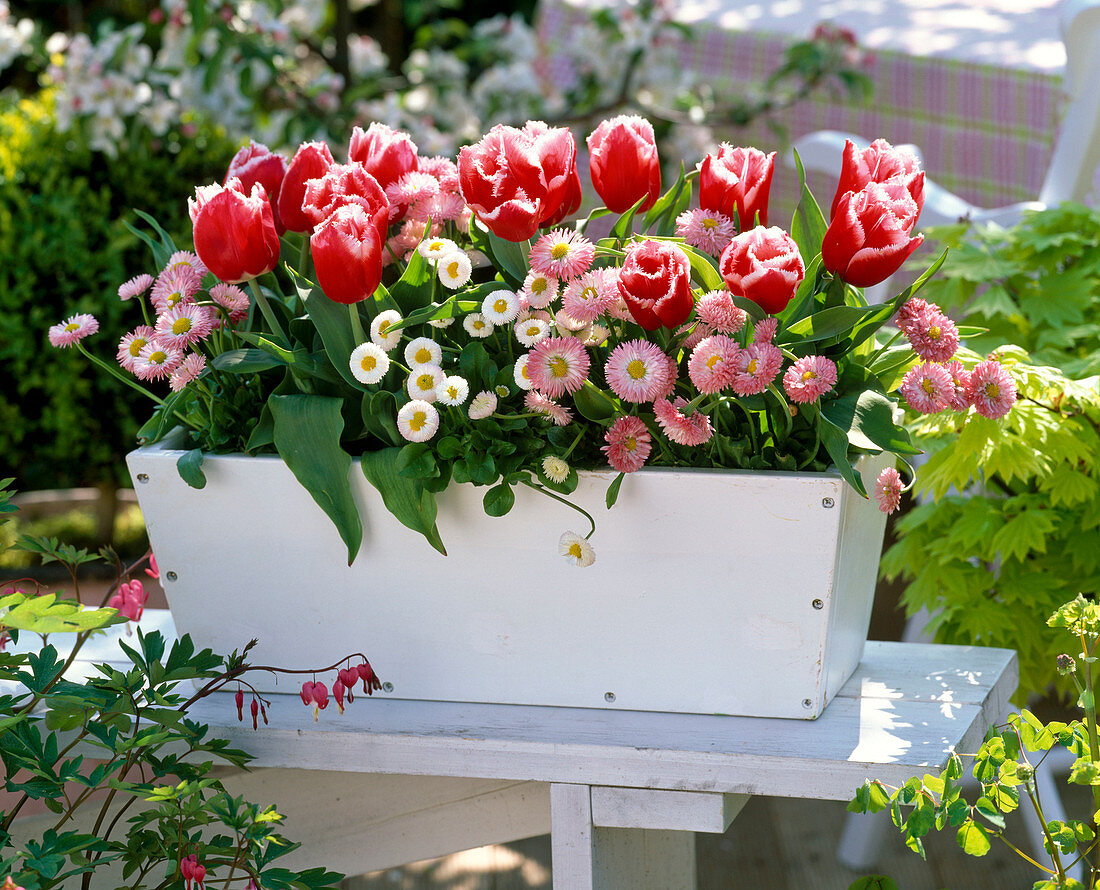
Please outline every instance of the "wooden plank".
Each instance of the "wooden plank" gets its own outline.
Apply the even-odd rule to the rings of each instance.
[[[614,828],[595,828],[594,833],[595,864],[594,890],[696,890],[695,835],[686,831],[660,831]],[[559,882],[555,867],[555,886],[571,888],[572,884]]]
[[[550,787],[551,805],[551,838],[554,885],[572,890],[596,890],[594,879],[594,853],[593,848],[594,832],[591,813],[590,790],[587,785],[555,783]]]
[[[720,834],[724,832],[749,799],[746,795],[699,792],[663,791],[648,789],[596,786],[591,789],[592,818],[595,826],[617,828],[659,829],[677,831],[696,831]]]

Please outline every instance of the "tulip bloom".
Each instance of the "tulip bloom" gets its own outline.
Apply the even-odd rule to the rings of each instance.
[[[870,183],[858,192],[848,192],[841,197],[835,214],[823,239],[821,251],[822,263],[825,269],[854,286],[867,287],[880,283],[895,273],[923,240],[923,234],[910,238],[910,234],[920,210],[902,178],[895,177],[883,183]]]
[[[514,242],[525,241],[533,236],[546,216],[547,184],[535,138],[529,132],[498,124],[476,144],[460,149],[458,166],[462,196],[481,222],[498,237]]]
[[[717,211],[732,219],[737,216],[741,233],[757,226],[756,218],[759,213],[759,225],[767,226],[769,192],[774,170],[775,152],[767,154],[755,148],[735,148],[723,142],[717,155],[709,154],[703,160],[700,171],[700,206],[706,210]]]
[[[618,288],[633,318],[644,330],[651,331],[663,326],[673,328],[684,322],[690,314],[694,305],[690,284],[690,263],[684,252],[672,243],[648,240],[629,249],[618,279]]]
[[[918,208],[918,215],[923,205],[924,191],[924,173],[920,169],[919,159],[910,152],[894,148],[886,140],[878,139],[861,152],[853,142],[846,140],[840,177],[837,190],[831,205],[830,218],[835,218],[841,198],[848,192],[859,191],[872,182],[883,183],[895,177],[901,177]]]
[[[660,193],[661,182],[660,167],[652,124],[638,116],[621,115],[602,122],[586,139],[590,154],[590,169],[593,185],[608,209],[618,213],[625,212],[641,198],[647,198],[640,209],[644,211],[653,206]]]
[[[359,164],[340,165],[333,163],[320,178],[306,180],[302,206],[302,214],[312,221],[312,226],[318,226],[333,212],[342,205],[353,203],[361,205],[371,216],[382,240],[385,240],[389,223],[391,205],[381,185]]]
[[[239,179],[233,178],[224,186],[214,185],[196,188],[196,198],[189,201],[192,218],[195,250],[203,264],[218,278],[230,284],[236,284],[259,276],[274,268],[279,258],[280,244],[270,203],[262,185],[254,183],[250,194],[245,194]]]
[[[350,141],[348,156],[349,162],[362,165],[384,189],[394,183],[404,175],[418,169],[418,149],[407,134],[397,131],[382,123],[374,122],[365,132],[358,126],[354,128]]]
[[[327,144],[320,142],[308,142],[300,145],[288,167],[280,189],[277,205],[278,214],[287,230],[298,232],[310,232],[316,224],[311,216],[304,213],[303,206],[307,181],[322,178],[335,163]]]
[[[753,301],[769,314],[779,313],[788,305],[805,275],[805,267],[797,245],[787,233],[780,228],[759,226],[735,237],[725,249],[720,259],[720,271],[731,293]]]
[[[240,179],[244,193],[250,193],[254,183],[262,185],[270,202],[277,231],[281,234],[285,229],[279,213],[278,200],[287,168],[286,158],[280,154],[271,152],[265,145],[253,142],[246,146],[242,147],[231,161],[225,178],[225,182],[234,177]]]
[[[330,299],[343,304],[350,304],[362,301],[373,294],[381,281],[383,241],[373,220],[365,208],[358,204],[352,203],[337,208],[316,230],[309,240],[318,282],[322,290]]]
[[[564,127],[551,128],[541,121],[530,121],[523,127],[523,133],[533,140],[546,188],[546,193],[541,202],[543,207],[539,226],[551,226],[556,225],[579,208],[581,201],[581,187],[576,164],[576,143],[569,129]]]

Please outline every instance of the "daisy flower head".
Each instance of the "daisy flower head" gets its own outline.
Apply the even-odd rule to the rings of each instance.
[[[887,467],[879,475],[875,484],[874,495],[882,512],[889,514],[894,512],[899,508],[903,485],[901,476],[895,467]]]
[[[410,205],[435,196],[440,192],[439,180],[430,174],[414,170],[406,173],[385,188],[386,196],[390,203],[390,213],[391,221],[398,216],[403,215]]]
[[[618,472],[627,473],[633,472],[643,466],[652,450],[651,436],[645,424],[640,418],[632,416],[620,416],[606,432],[604,437],[607,444],[601,448],[607,457],[612,468]]]
[[[430,364],[416,365],[407,379],[406,388],[411,399],[433,402],[437,399],[437,388],[447,376],[438,365]]]
[[[388,352],[397,346],[401,338],[401,328],[390,330],[391,326],[404,320],[397,310],[385,310],[373,319],[370,328],[370,335],[371,341],[385,351]]]
[[[589,541],[582,536],[571,531],[567,531],[560,537],[558,546],[559,554],[567,559],[574,565],[581,567],[591,566],[595,560],[595,553]]]
[[[532,270],[564,280],[569,280],[582,274],[590,268],[595,256],[595,245],[577,232],[564,229],[557,229],[539,238],[529,252],[529,262]]]
[[[707,337],[699,342],[692,351],[688,364],[689,377],[700,393],[711,394],[716,393],[730,386],[738,368],[736,361],[740,348],[736,341],[729,337],[720,334]]]
[[[776,334],[779,320],[774,317],[767,317],[755,323],[753,331],[753,342],[762,344],[766,343],[771,344]]]
[[[483,316],[494,325],[502,325],[510,323],[515,320],[519,313],[520,307],[519,299],[515,293],[509,290],[501,289],[488,294],[484,299],[481,308]]]
[[[924,360],[945,363],[950,362],[958,348],[960,339],[956,324],[933,304],[930,304],[908,324],[904,332],[914,352]]]
[[[899,388],[908,405],[916,411],[923,414],[932,414],[940,412],[949,407],[954,397],[954,382],[951,372],[941,365],[929,362],[925,362],[910,369],[905,375]]]
[[[177,263],[168,266],[157,276],[151,291],[150,298],[157,312],[161,313],[178,304],[194,302],[195,296],[201,288],[202,277],[194,267],[186,263]]]
[[[138,357],[135,361],[133,374],[141,380],[159,380],[169,376],[181,363],[183,359],[183,350],[173,345],[154,338],[141,348]]]
[[[739,332],[744,326],[747,316],[746,312],[734,304],[732,296],[729,292],[716,290],[705,293],[697,302],[696,309],[696,315],[699,320],[712,327],[715,332],[731,335]]]
[[[951,402],[951,408],[957,411],[966,411],[971,405],[967,391],[971,375],[959,361],[953,361],[944,365],[952,376],[954,387],[954,395]]]
[[[469,282],[472,272],[472,264],[467,254],[461,250],[456,250],[441,257],[435,264],[436,271],[440,281],[447,289],[456,290]]]
[[[411,442],[423,442],[431,439],[438,429],[440,420],[439,413],[433,404],[421,399],[413,399],[407,403],[398,411],[397,418],[398,429],[403,438]]]
[[[560,284],[557,278],[537,271],[531,270],[525,278],[522,289],[524,295],[530,307],[536,309],[542,309],[547,307],[559,296]]]
[[[429,364],[442,365],[442,348],[430,338],[419,337],[412,340],[405,346],[404,353],[405,363],[410,366]]]
[[[816,401],[835,386],[837,379],[837,369],[835,363],[823,356],[812,355],[799,358],[788,368],[783,377],[783,387],[789,399],[796,404],[808,404]]]
[[[548,416],[553,423],[558,426],[568,425],[572,419],[572,412],[560,404],[536,391],[532,390],[526,394],[524,402],[525,408],[528,412]]]
[[[549,335],[549,323],[543,319],[534,316],[522,321],[517,321],[514,327],[514,331],[517,341],[526,347],[531,348]]]
[[[498,397],[494,392],[486,390],[480,392],[473,398],[467,411],[469,418],[475,421],[487,419],[496,411],[498,403]]]
[[[570,466],[566,461],[555,455],[547,455],[542,460],[541,465],[543,473],[550,481],[557,484],[564,483],[569,476],[570,472]]]
[[[529,353],[520,356],[515,362],[513,372],[515,382],[518,387],[524,391],[528,391],[532,389],[534,385],[528,373],[528,367]]]
[[[185,349],[205,339],[213,329],[215,321],[213,308],[194,304],[178,304],[166,310],[158,316],[155,327],[157,337],[163,342],[168,342]]]
[[[505,398],[510,394],[510,390],[505,384],[499,384],[494,387],[494,391],[498,398]]]
[[[469,384],[462,376],[452,375],[444,378],[436,387],[436,395],[439,402],[445,405],[455,407],[464,404],[469,395]]]
[[[218,282],[209,289],[209,295],[213,301],[224,309],[228,314],[230,323],[235,324],[247,317],[250,303],[249,298],[245,291],[236,285],[232,285],[222,282]],[[221,316],[217,315],[217,324],[221,323]]]
[[[590,324],[601,315],[607,313],[617,302],[619,295],[616,283],[603,274],[604,270],[591,270],[571,279],[567,284],[562,295],[562,310],[570,317],[586,324]]]
[[[683,238],[686,243],[713,256],[719,256],[737,233],[737,228],[733,221],[723,214],[713,210],[695,209],[685,211],[678,216],[676,222],[676,236]]]
[[[763,393],[774,380],[781,368],[783,356],[779,348],[770,343],[754,343],[740,350],[736,358],[737,367],[731,383],[731,388],[735,394],[742,396]]]
[[[1017,394],[1015,383],[1004,366],[994,359],[989,359],[976,365],[970,373],[967,389],[968,400],[979,414],[990,419],[998,419],[1004,417],[1016,402]]]
[[[86,313],[80,313],[72,316],[60,323],[50,327],[48,331],[48,340],[51,345],[58,348],[66,348],[74,345],[81,340],[99,331],[99,324],[95,317]]]
[[[171,372],[169,379],[170,389],[174,392],[179,392],[188,384],[198,378],[206,366],[206,358],[201,354],[192,352],[187,355],[175,370]]]
[[[380,382],[389,370],[390,362],[388,354],[374,342],[365,342],[356,347],[351,353],[349,363],[352,374],[359,382],[368,385]]]
[[[140,274],[130,279],[118,288],[118,295],[121,300],[126,301],[143,294],[152,286],[154,280],[152,276],[148,274]]]
[[[610,335],[610,331],[602,325],[598,324],[590,324],[578,337],[584,345],[592,347],[603,345],[607,340]]]
[[[450,315],[450,317],[438,319],[432,319],[427,323],[434,328],[442,330],[451,326],[454,322],[454,317]]]
[[[154,329],[146,324],[138,327],[133,331],[126,334],[120,339],[116,356],[118,362],[124,369],[132,373],[134,372],[134,365],[142,349],[155,335]]]
[[[528,355],[527,372],[535,388],[544,395],[553,398],[577,391],[587,379],[590,367],[590,360],[583,344],[573,337],[548,337],[534,346]]]
[[[711,326],[700,320],[693,322],[689,321],[676,330],[676,337],[684,337],[682,345],[685,350],[692,350],[704,339],[715,333]]]
[[[482,313],[469,313],[463,317],[463,326],[470,337],[477,339],[483,339],[489,337],[493,332],[495,327]]]
[[[458,245],[452,240],[440,237],[430,237],[421,242],[417,249],[419,254],[431,264],[435,265],[440,258],[459,250]]]
[[[177,251],[170,256],[166,265],[170,267],[180,264],[184,264],[190,266],[199,274],[200,278],[208,274],[208,269],[195,252],[188,251]]]
[[[908,336],[910,331],[915,329],[921,322],[921,320],[930,307],[928,303],[919,297],[911,297],[899,310],[895,318],[895,323],[899,329]]]
[[[654,410],[657,421],[667,438],[674,443],[686,446],[697,446],[709,441],[713,434],[713,428],[708,417],[699,411],[687,417],[681,412],[688,402],[680,396],[673,401],[664,399],[654,403]]]
[[[554,325],[558,333],[563,337],[570,337],[581,331],[586,327],[586,323],[572,317],[563,309],[559,309],[553,316]]]

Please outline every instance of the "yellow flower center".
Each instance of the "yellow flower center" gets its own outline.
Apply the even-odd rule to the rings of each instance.
[[[428,248],[428,252],[440,252],[444,246],[442,242],[430,242]]]
[[[180,335],[188,333],[191,329],[192,325],[190,319],[186,317],[181,317],[173,322],[172,327],[172,333],[176,335]]]
[[[410,429],[415,432],[420,432],[427,425],[427,416],[425,411],[415,411],[409,422]]]
[[[450,278],[458,278],[459,267],[459,263],[456,261],[452,261],[447,267],[446,271]]]
[[[989,382],[984,387],[984,391],[987,397],[994,400],[998,399],[1000,394],[1000,388],[995,382]]]
[[[545,278],[539,277],[533,280],[530,287],[533,294],[539,295],[548,289],[548,282]]]
[[[579,560],[583,557],[583,551],[579,542],[574,542],[569,545],[568,552],[569,556]]]
[[[935,340],[939,340],[941,336],[941,328],[937,326],[931,326],[928,331],[928,335],[930,339]]]
[[[421,346],[415,353],[414,358],[416,363],[421,364],[425,364],[431,362],[432,358],[432,352],[426,347]]]
[[[170,294],[166,297],[166,305],[170,307],[174,306],[182,300],[182,294],[179,292],[175,292]]]
[[[703,228],[709,230],[717,227],[719,224],[717,220],[710,218],[705,218],[702,222]]]
[[[446,388],[446,392],[448,396],[451,400],[458,400],[458,391],[457,387],[452,385]]]
[[[934,394],[935,388],[933,383],[930,379],[926,378],[922,381],[921,385],[925,392],[930,396]]]
[[[557,243],[551,250],[551,255],[553,259],[560,260],[568,255],[570,248],[568,244],[564,243]]]
[[[753,357],[750,361],[746,369],[749,374],[755,374],[757,370],[757,359]]]
[[[528,327],[526,332],[527,336],[532,337],[538,336],[541,332],[541,328],[537,325],[533,325]]]
[[[595,300],[598,298],[598,292],[593,286],[588,286],[583,289],[580,296],[584,301]]]
[[[149,362],[153,364],[163,364],[167,359],[167,355],[164,351],[158,350],[151,353],[148,358]]]
[[[73,332],[79,330],[80,324],[73,322],[71,322],[64,327],[65,332]]]
[[[523,379],[527,380],[531,378],[529,378],[526,364],[523,364],[520,368],[520,374]],[[500,395],[505,395],[508,393],[504,393]]]
[[[432,374],[422,374],[417,377],[416,383],[419,389],[426,391],[434,389],[434,378]]]
[[[377,364],[376,356],[368,354],[361,359],[361,368],[367,372],[371,372],[376,368]]]
[[[713,370],[716,366],[721,360],[721,356],[717,354],[712,354],[706,359],[705,364],[707,365],[708,369]]]
[[[388,330],[391,324],[390,320],[383,320],[379,325],[378,332],[381,337],[385,337]]]
[[[507,299],[501,298],[496,300],[493,304],[494,311],[500,314],[506,313],[509,305]]]
[[[637,446],[637,442],[636,438],[632,436],[628,436],[625,441],[624,444],[628,452],[633,452]]]
[[[486,326],[484,320],[478,319],[474,321],[472,326],[477,330],[480,331]]]
[[[549,365],[552,375],[556,378],[561,378],[567,376],[569,372],[569,363],[561,356],[553,356],[549,361]]]
[[[812,370],[806,370],[801,377],[802,381],[805,382],[815,379],[819,376]]]
[[[627,373],[632,379],[637,380],[643,379],[646,375],[646,365],[642,360],[637,358],[628,363],[626,369]]]
[[[142,348],[146,345],[148,341],[142,338],[136,338],[129,344],[129,352],[132,357],[137,358]]]

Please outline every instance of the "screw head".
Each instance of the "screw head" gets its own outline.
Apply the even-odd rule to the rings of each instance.
[[[816,610],[822,610],[824,607],[824,601],[819,598],[812,600],[812,607]]]
[[[136,475],[136,480],[140,483],[146,483],[150,480],[148,474],[140,473]]]
[[[802,700],[802,707],[805,709],[811,709],[813,706],[813,702],[811,699],[807,698]]]
[[[392,682],[384,682],[382,686],[382,691],[386,693],[392,693],[394,690],[394,686]]]
[[[616,699],[616,695],[612,692],[609,691],[604,694],[604,700],[609,703],[613,703]]]
[[[822,501],[822,506],[826,509],[834,507],[835,503],[834,499],[830,497],[825,497]]]
[[[177,581],[178,577],[177,573],[173,571],[166,572],[166,577],[168,581]]]

